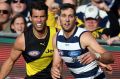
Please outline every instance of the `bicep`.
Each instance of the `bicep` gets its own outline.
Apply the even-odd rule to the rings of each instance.
[[[17,38],[11,50],[10,57],[12,61],[16,61],[20,56],[22,54],[22,50],[23,51],[25,46],[24,41],[24,36],[22,34],[21,36]]]
[[[81,39],[84,45],[84,46],[89,47],[89,48],[94,50],[95,51],[99,53],[103,53],[107,51],[97,42],[97,41],[92,35],[91,33],[87,32],[83,34]]]
[[[16,61],[20,56],[22,52],[23,51],[18,50],[14,48],[13,47],[10,54],[10,58],[12,61]]]

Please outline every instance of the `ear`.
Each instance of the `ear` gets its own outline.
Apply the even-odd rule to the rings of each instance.
[[[76,15],[75,18],[75,22],[77,22],[78,17]]]
[[[11,28],[12,29],[14,30],[14,25],[12,23]]]

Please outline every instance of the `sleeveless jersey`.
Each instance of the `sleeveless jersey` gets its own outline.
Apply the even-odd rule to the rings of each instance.
[[[46,27],[49,29],[48,32],[48,33],[45,39],[40,39],[36,38],[34,34],[33,33],[33,29],[31,28],[27,30],[24,34],[25,38],[25,50],[22,54],[26,62],[26,69],[27,75],[28,77],[33,76],[38,76],[41,78],[39,79],[43,79],[40,77],[44,76],[44,77],[49,75],[50,77],[50,70],[52,65],[51,62],[52,64],[53,54],[52,39],[53,35],[56,33],[56,29],[52,27]],[[42,78],[45,79],[47,78]]]
[[[71,37],[67,38],[65,38],[63,34],[63,30],[60,31],[57,35],[57,47],[59,51],[59,53],[61,57],[71,72],[72,74],[75,78],[76,79],[93,79],[99,75],[100,75],[101,78],[96,78],[99,79],[103,79],[105,77],[102,70],[99,67],[97,63],[97,61],[94,61],[89,64],[83,64],[78,61],[78,59],[80,56],[81,55],[87,52],[86,51],[86,50],[81,47],[80,40],[81,35],[85,32],[86,32],[86,30],[82,28],[77,27],[75,31]]]

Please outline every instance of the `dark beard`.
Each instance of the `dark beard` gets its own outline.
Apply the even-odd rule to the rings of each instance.
[[[67,30],[63,28],[62,29],[66,32],[71,32],[72,31],[74,27],[71,27],[71,28]]]
[[[38,31],[38,32],[43,33],[45,32],[46,27],[47,26],[43,27],[43,29]]]

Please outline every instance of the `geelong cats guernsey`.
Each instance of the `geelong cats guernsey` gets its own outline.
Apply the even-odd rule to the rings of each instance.
[[[104,79],[105,75],[104,75],[102,70],[99,67],[97,63],[97,61],[94,61],[89,64],[83,64],[78,61],[78,59],[80,56],[81,55],[87,52],[86,51],[86,50],[81,47],[80,40],[81,35],[85,32],[86,32],[86,30],[82,28],[77,27],[75,31],[71,37],[67,38],[65,38],[63,34],[63,30],[62,29],[59,33],[58,31],[57,38],[57,47],[59,51],[59,53],[61,57],[71,72],[72,74],[75,78],[76,79],[95,79],[96,76],[97,78],[98,79]]]

